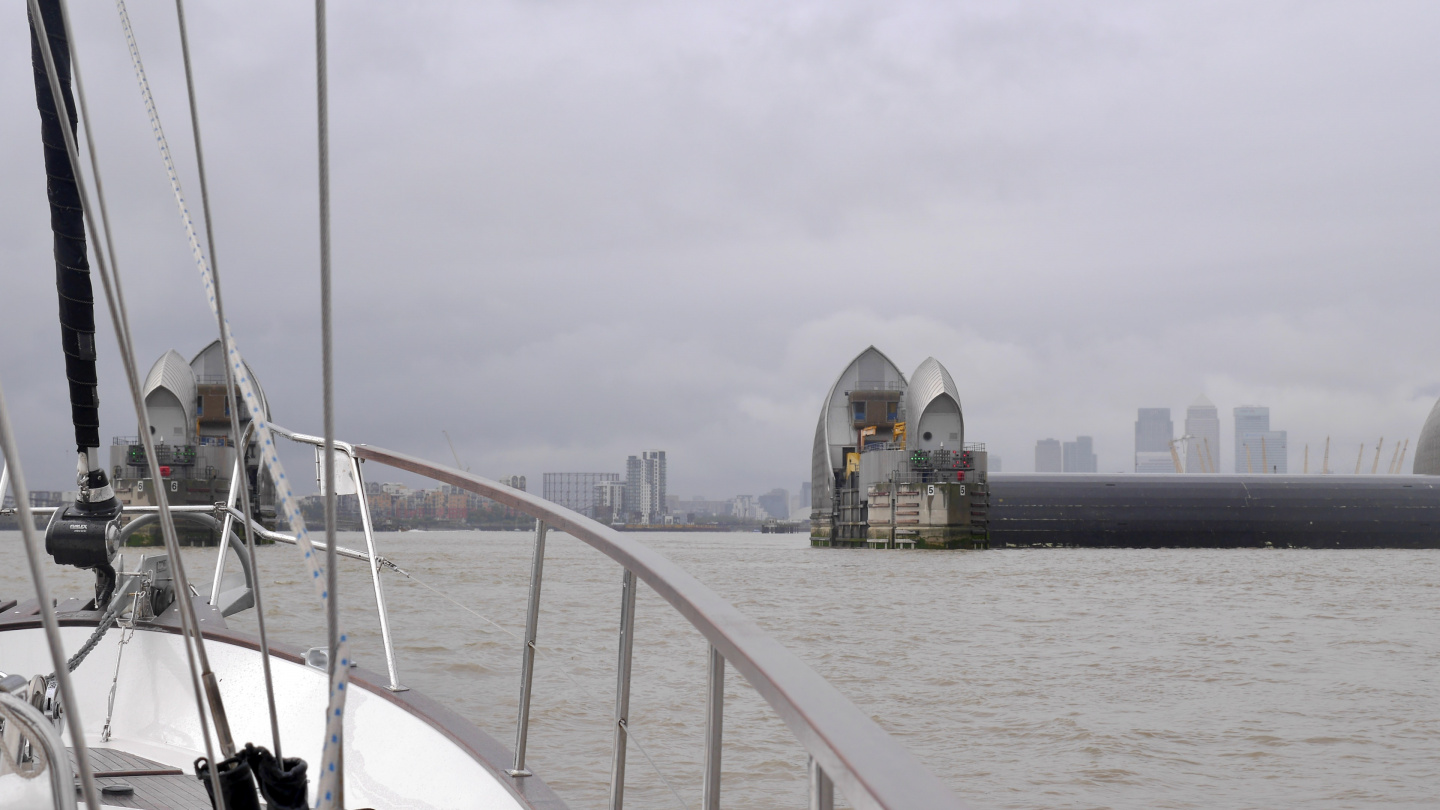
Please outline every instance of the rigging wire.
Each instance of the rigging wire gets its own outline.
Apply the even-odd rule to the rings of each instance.
[[[19,454],[3,390],[0,384],[0,453],[6,461],[4,473],[0,475],[1,484],[8,473],[12,483],[25,551],[47,641],[66,719],[68,724],[83,794],[89,808],[99,808],[100,793],[96,785],[88,747],[78,712],[74,688],[67,669],[54,606],[44,571],[41,565],[41,546],[37,537],[29,501],[29,494],[19,460]],[[36,14],[35,3],[31,0],[32,14]],[[3,500],[4,488],[0,485],[0,500]]]
[[[224,328],[225,318],[213,225],[206,174],[183,0],[175,0],[196,157],[215,301],[216,317],[223,357],[231,356]],[[242,511],[245,517],[246,546],[252,571],[258,571],[252,532],[248,528],[252,513],[247,470],[244,462],[247,435],[240,430],[234,371],[229,362],[221,362],[225,370],[226,392],[226,410],[229,414],[237,462],[231,469],[239,472],[243,480],[239,484]],[[262,658],[262,666],[275,760],[283,762],[263,600],[259,578],[255,576],[252,586]],[[225,555],[225,538],[222,537],[218,555],[222,561]],[[221,578],[217,570],[216,583]]]
[[[344,686],[336,674],[342,669],[348,670],[348,661],[341,661],[341,637],[339,625],[338,572],[336,545],[337,498],[335,488],[334,402],[331,279],[330,200],[328,133],[328,93],[326,11],[326,0],[315,0],[317,115],[322,366],[324,509],[325,513],[328,653],[327,663],[331,685],[331,703],[338,702],[343,708]],[[333,791],[335,807],[344,808],[343,733],[327,738],[327,746],[333,745],[333,751],[327,750],[335,761],[322,770],[321,786],[328,801]]]
[[[251,378],[228,318],[222,322],[229,354],[226,361],[238,376],[236,380],[250,413],[257,447],[264,465],[276,487],[281,512],[290,526],[316,594],[324,602],[329,595],[321,564],[289,479],[276,449],[275,437],[261,408],[262,400]],[[188,209],[175,165],[166,140],[124,1],[115,0],[142,97],[181,218],[193,260],[209,305],[216,316],[213,278]],[[325,777],[337,769],[328,746],[342,738],[345,690],[349,680],[348,639],[343,630],[339,634],[340,666],[332,683],[327,710],[320,771],[323,789]],[[321,792],[321,807],[333,804],[333,795],[326,796]]]
[[[71,58],[81,122],[85,129],[87,148],[96,189],[96,206],[91,206],[83,180],[77,169],[76,176],[84,210],[98,214],[86,220],[95,244],[97,263],[141,430],[141,437],[152,479],[161,480],[149,426],[148,411],[144,408],[121,278],[113,247],[113,240],[86,99],[82,75],[71,43]],[[209,746],[209,723],[204,716],[203,708],[207,700],[222,750],[233,749],[226,714],[216,678],[210,666],[193,603],[187,598],[178,600],[182,629],[189,637],[186,647],[203,731],[206,735],[207,753],[213,756]],[[177,589],[184,593],[191,591],[179,551],[179,544],[165,491],[157,486],[156,502],[162,536],[168,552],[174,560],[174,573]],[[70,27],[67,0],[58,1],[66,30]],[[105,238],[106,251],[102,252],[95,231],[97,217]],[[78,164],[73,138],[66,137],[72,161]],[[202,683],[205,697],[201,697]]]
[[[68,125],[69,113],[61,88],[58,71],[38,0],[28,0],[37,43],[43,59],[53,99],[64,124],[61,128],[83,211],[93,214],[84,218],[92,243],[131,391],[152,476],[157,481],[160,477],[152,439],[147,428],[149,424],[134,366],[132,347],[117,268],[107,258],[96,232],[97,225],[79,160],[75,134]],[[181,594],[179,611],[183,633],[194,641],[185,646],[206,751],[213,763],[213,751],[201,688],[201,679],[208,674],[207,690],[217,731],[228,733],[217,683],[209,669],[192,601],[164,488],[156,487],[156,502],[161,518],[162,537],[173,560],[173,577]],[[94,139],[90,128],[83,87],[73,42],[69,42],[70,64],[92,159]],[[90,767],[84,739],[74,714],[73,693],[61,698],[72,711],[72,741],[82,773],[87,773]],[[87,805],[99,807],[92,777],[85,780]],[[66,0],[57,0],[61,24],[67,33],[70,28]],[[68,672],[62,673],[57,662],[57,683],[68,683]],[[219,796],[219,781],[212,768],[212,787]],[[100,218],[108,224],[101,196]],[[216,806],[223,810],[223,798]],[[97,198],[101,188],[97,183]]]

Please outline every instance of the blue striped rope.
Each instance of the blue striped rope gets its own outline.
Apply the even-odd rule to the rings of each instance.
[[[289,523],[323,608],[329,599],[321,558],[316,554],[293,490],[276,451],[274,437],[260,409],[260,403],[227,319],[222,325],[228,348],[227,362],[232,363],[236,383],[250,412],[255,428],[255,440],[260,443],[261,459],[276,484],[282,511]],[[200,245],[142,63],[124,0],[115,0],[146,110],[179,208],[191,251],[212,313],[218,318],[212,273]],[[339,666],[335,667],[330,687],[315,806],[322,809],[334,807],[337,755],[342,742],[344,709],[349,673],[348,639],[343,630],[339,635]]]

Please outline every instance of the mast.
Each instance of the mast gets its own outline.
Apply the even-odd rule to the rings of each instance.
[[[62,343],[77,458],[78,494],[75,503],[60,511],[47,529],[46,548],[57,563],[93,570],[96,575],[96,607],[108,602],[116,580],[111,562],[121,506],[100,460],[97,362],[94,301],[88,257],[83,200],[66,141],[75,142],[78,118],[71,88],[72,56],[63,12],[58,0],[47,0],[31,6],[41,19],[30,19],[32,65],[46,171]],[[55,72],[58,104],[46,65],[47,51]],[[42,48],[39,38],[43,31],[48,47]]]
[[[57,2],[39,3],[60,83],[68,119],[62,124],[50,87],[38,41],[31,35],[32,65],[39,113],[50,210],[62,343],[76,445],[80,463],[81,501],[100,502],[115,497],[99,459],[99,428],[94,303],[82,207],[75,175],[67,153],[62,125],[75,135],[77,120],[71,88],[71,61],[68,37]]]

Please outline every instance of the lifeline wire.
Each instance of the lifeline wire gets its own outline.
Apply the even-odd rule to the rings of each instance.
[[[59,75],[38,0],[29,0],[36,44],[43,58],[53,101],[63,124],[60,128],[65,142],[68,158],[80,198],[82,212],[96,210],[90,204],[79,161],[75,135],[69,124],[69,112],[60,84]],[[119,344],[124,350],[124,359],[136,411],[142,427],[148,423],[133,368],[133,357],[128,356],[129,336],[122,315],[117,313],[118,277],[114,280],[116,296],[112,293],[105,253],[101,248],[96,233],[95,216],[84,217],[96,255]],[[62,699],[68,707],[72,737],[87,803],[91,807],[98,807],[98,793],[95,789],[88,752],[76,712],[78,705],[69,686],[69,673],[61,671],[59,659],[64,654],[56,647],[51,654],[57,658],[56,680],[61,689]],[[157,505],[162,516],[162,535],[175,558],[174,576],[183,593],[189,593],[168,508],[168,502],[161,489],[158,493]],[[213,754],[204,711],[205,703],[200,691],[200,676],[191,646],[187,642],[186,647],[188,663],[207,753]],[[79,100],[84,112],[84,94],[73,43],[68,38],[68,12],[63,0],[59,0],[58,5],[70,52],[70,63]],[[180,612],[182,628],[192,635],[203,659],[203,642],[200,638],[192,604],[183,598]],[[151,440],[147,431],[141,431],[153,477],[159,478]],[[212,704],[212,712],[223,718],[223,708]],[[88,115],[82,115],[87,127],[87,140],[91,139]],[[29,519],[28,500],[24,507],[23,523]],[[219,793],[218,777],[212,779],[212,787]],[[16,466],[17,496],[19,492],[20,477]],[[58,642],[58,630],[51,640]],[[48,595],[42,598],[42,603],[48,602]],[[123,311],[123,299],[118,304]],[[13,451],[9,460],[15,461]],[[37,580],[38,588],[44,580]],[[41,610],[47,612],[45,603]],[[219,698],[217,689],[214,700]]]
[[[325,0],[315,0],[319,218],[322,361],[322,379],[324,507],[326,543],[328,658],[327,662],[334,700],[337,669],[341,668],[340,651],[338,576],[335,527],[337,518],[335,485],[332,324],[331,294],[328,115],[326,8]],[[322,789],[328,799],[333,789],[336,807],[344,807],[343,734],[327,742],[334,750],[325,752],[333,756],[334,762],[322,775]]]
[[[177,13],[202,202],[214,289],[216,315],[223,352],[228,355],[225,331],[219,326],[225,319],[212,217],[209,201],[201,136],[184,11],[183,0],[176,0]],[[259,576],[253,578],[251,589],[255,601],[256,615],[262,655],[262,666],[275,760],[283,763],[264,609]],[[235,469],[248,479],[244,463],[246,440],[240,429],[233,368],[227,363],[223,363],[225,370],[227,405],[237,457]],[[248,481],[242,481],[239,485],[242,509],[247,527],[252,513]],[[254,548],[253,533],[247,529],[245,533],[247,551],[253,572],[259,570]],[[222,562],[225,556],[227,538],[222,537],[217,555]],[[220,570],[216,571],[216,587],[220,581]]]
[[[260,399],[250,378],[227,318],[220,321],[225,332],[229,364],[237,375],[236,381],[251,415],[262,460],[275,483],[282,513],[291,526],[297,545],[311,574],[311,581],[323,604],[328,601],[329,591],[324,579],[324,572],[306,526],[290,481],[278,456],[274,436],[260,407]],[[117,6],[144,102],[184,225],[192,256],[210,306],[216,317],[213,275],[199,244],[198,238],[160,121],[123,0],[117,0]],[[335,807],[333,789],[326,789],[337,769],[330,744],[338,744],[342,734],[345,690],[349,677],[348,636],[343,631],[339,635],[340,665],[331,681],[330,698],[327,708],[325,738],[320,771],[321,787],[317,800],[320,807]]]

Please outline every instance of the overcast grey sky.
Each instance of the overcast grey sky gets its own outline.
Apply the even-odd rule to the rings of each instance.
[[[671,493],[719,497],[805,481],[816,418],[827,387],[852,356],[873,342],[908,372],[932,353],[951,370],[962,395],[970,440],[985,441],[1009,471],[1031,470],[1036,438],[1094,434],[1102,472],[1129,469],[1136,407],[1171,406],[1176,419],[1202,391],[1220,407],[1226,443],[1234,405],[1269,404],[1274,427],[1290,431],[1291,470],[1333,436],[1332,466],[1378,439],[1414,438],[1440,391],[1436,314],[1440,144],[1440,4],[1335,2],[726,2],[572,2],[332,3],[330,36],[339,427],[342,437],[448,461],[447,429],[465,463],[483,475],[573,470],[623,472],[624,456],[652,447],[668,450]],[[190,2],[188,9],[223,276],[236,336],[269,393],[278,423],[320,430],[313,45],[308,4]],[[0,377],[21,428],[32,487],[69,488],[73,479],[40,144],[22,6],[11,4],[0,32]],[[71,3],[143,368],[170,347],[191,356],[214,335],[111,5]],[[200,210],[172,2],[130,0],[136,33],[194,212]],[[102,327],[102,435],[133,433],[134,424],[108,323]]]

